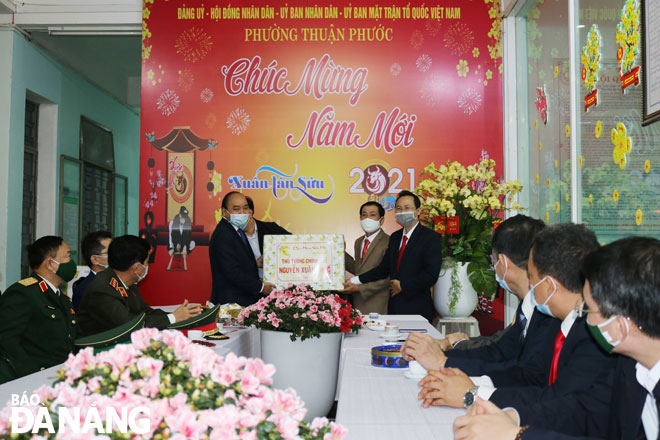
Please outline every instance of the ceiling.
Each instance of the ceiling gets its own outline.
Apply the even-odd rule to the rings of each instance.
[[[78,73],[95,85],[135,112],[139,114],[140,100],[141,68],[141,36],[131,35],[95,35],[75,36],[51,35],[47,32],[31,31],[32,41],[45,50],[65,65]]]

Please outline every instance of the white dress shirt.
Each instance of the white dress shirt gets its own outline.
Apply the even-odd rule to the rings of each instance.
[[[262,254],[259,247],[258,235],[257,230],[257,225],[255,221],[255,226],[253,234],[251,235],[246,234],[247,239],[250,246],[256,259],[258,260]],[[258,268],[259,276],[260,279],[263,279],[263,268]]]
[[[660,360],[650,370],[639,363],[636,364],[636,378],[640,385],[648,392],[642,413],[642,422],[647,439],[656,439],[658,436],[659,425],[657,405],[653,393],[654,389],[657,385],[660,378]]]
[[[526,337],[527,331],[529,327],[535,307],[532,302],[531,294],[527,293],[522,301],[521,310],[526,319],[526,324],[523,330],[523,337]]]

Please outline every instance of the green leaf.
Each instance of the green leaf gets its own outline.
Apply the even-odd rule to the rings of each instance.
[[[489,297],[493,297],[497,291],[497,282],[495,279],[494,272],[491,270],[489,265],[480,264],[476,262],[472,262],[468,264],[467,272],[468,277],[473,287],[477,292]]]

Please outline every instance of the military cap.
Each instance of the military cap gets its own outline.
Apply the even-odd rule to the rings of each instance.
[[[134,331],[144,328],[146,315],[143,313],[135,318],[121,325],[107,331],[76,339],[74,343],[77,348],[93,347],[96,349],[104,349],[109,348],[119,343],[130,342],[130,334]]]
[[[207,331],[215,328],[217,330],[216,322],[219,314],[220,306],[218,305],[204,311],[199,315],[185,320],[171,324],[166,328],[170,329],[183,330],[186,334],[188,330],[198,330]]]

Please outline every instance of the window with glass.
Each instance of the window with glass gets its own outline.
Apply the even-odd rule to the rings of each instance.
[[[608,242],[629,235],[660,236],[660,139],[658,122],[642,127],[643,87],[641,45],[641,0],[518,0],[515,15],[515,54],[516,108],[515,126],[519,143],[518,175],[527,191],[529,214],[552,223],[575,221],[584,223],[596,232],[601,242]],[[573,184],[578,196],[575,205],[576,211],[571,213]],[[577,181],[571,182],[572,166],[576,169]],[[571,12],[575,21],[575,30],[569,27]],[[571,85],[575,89],[574,103],[571,98]],[[575,67],[571,75],[571,58]],[[570,151],[573,140],[576,151]]]
[[[127,197],[128,179],[124,176],[115,173],[114,147],[112,132],[88,118],[81,117],[80,140],[80,160],[62,155],[61,164],[60,231],[65,240],[78,253],[79,242],[87,233],[103,230],[110,231],[114,236],[127,234]]]
[[[38,120],[39,108],[38,104],[26,99],[25,108],[24,139],[24,155],[22,209],[21,252],[21,277],[26,277],[30,274],[31,270],[29,266],[27,255],[27,246],[35,241],[36,207],[37,194],[38,160]]]

